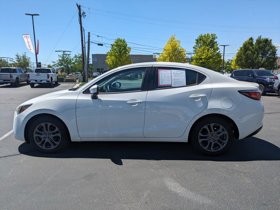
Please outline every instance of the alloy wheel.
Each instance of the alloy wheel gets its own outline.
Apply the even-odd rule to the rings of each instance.
[[[220,151],[224,148],[225,148],[228,143],[229,139],[229,135],[227,129],[223,126],[221,124],[215,123],[209,123],[211,124],[207,124],[201,128],[198,134],[198,142],[203,149],[209,152],[216,152]]]

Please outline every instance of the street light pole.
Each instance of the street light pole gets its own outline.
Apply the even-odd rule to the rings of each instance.
[[[39,14],[33,13],[26,13],[24,14],[32,17],[33,34],[34,42],[35,51],[35,55],[36,67],[38,67],[38,63],[37,52],[36,37],[35,32],[34,20],[34,16],[39,16]]]
[[[222,44],[224,45],[219,45],[223,47],[223,56],[222,69],[223,74],[224,72],[224,63],[225,51],[225,47],[229,46],[230,45]]]

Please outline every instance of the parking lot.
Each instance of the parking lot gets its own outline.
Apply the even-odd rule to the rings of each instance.
[[[15,140],[11,133],[14,109],[21,103],[31,98],[53,91],[65,89],[72,87],[74,83],[64,83],[52,88],[37,87],[32,89],[28,86],[12,87],[5,85],[0,86],[0,190],[0,209],[62,209],[186,209],[279,209],[280,197],[280,134],[279,130],[280,118],[280,98],[275,95],[270,95],[261,97],[265,107],[264,126],[260,133],[253,137],[235,142],[229,153],[219,157],[210,157],[197,154],[188,144],[172,143],[74,143],[63,153],[48,155],[39,153],[31,149],[27,144]]]

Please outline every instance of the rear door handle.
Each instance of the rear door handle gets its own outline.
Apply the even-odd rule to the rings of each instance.
[[[193,94],[188,97],[190,98],[196,99],[199,98],[206,97],[206,95],[204,94]]]
[[[134,99],[130,99],[132,100],[129,100],[126,102],[127,104],[136,105],[142,102],[142,100]]]

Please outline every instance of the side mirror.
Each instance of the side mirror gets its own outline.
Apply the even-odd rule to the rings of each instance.
[[[91,98],[94,99],[98,99],[98,94],[99,92],[98,87],[99,86],[95,85],[93,86],[88,90],[90,90]]]

